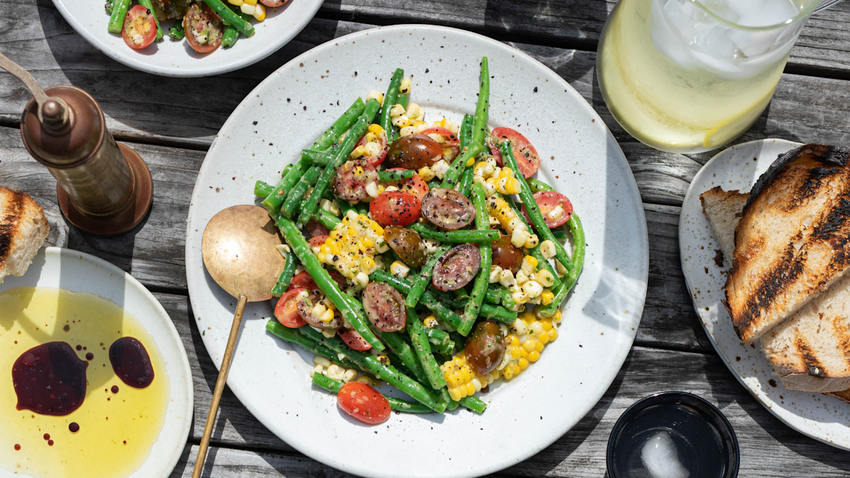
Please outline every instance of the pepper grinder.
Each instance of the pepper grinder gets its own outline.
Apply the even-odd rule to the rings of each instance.
[[[20,128],[23,142],[31,156],[46,167],[57,181],[57,192],[60,208],[69,222],[84,232],[100,236],[114,236],[130,231],[142,221],[150,210],[153,190],[150,171],[140,156],[127,146],[117,144],[106,127],[103,111],[93,97],[81,89],[71,86],[54,86],[44,90],[30,73],[0,53],[0,66],[21,80],[33,95],[22,115]]]

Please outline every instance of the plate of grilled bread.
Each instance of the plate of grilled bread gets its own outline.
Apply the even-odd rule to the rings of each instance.
[[[683,204],[679,228],[680,250],[683,273],[697,313],[715,349],[739,381],[776,417],[807,436],[850,451],[850,149],[827,145],[794,143],[776,138],[740,144],[723,151],[708,162],[693,179]]]

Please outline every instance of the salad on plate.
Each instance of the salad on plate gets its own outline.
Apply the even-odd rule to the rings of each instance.
[[[517,130],[501,127],[490,130],[488,122],[490,76],[486,57],[481,60],[480,89],[474,114],[466,114],[458,126],[445,117],[429,125],[421,107],[410,102],[411,82],[400,68],[394,72],[385,94],[375,91],[355,101],[295,163],[285,167],[277,185],[257,181],[254,191],[279,228],[285,242],[280,251],[287,261],[271,295],[279,298],[265,329],[278,338],[315,353],[312,381],[318,387],[337,394],[340,409],[366,425],[386,422],[393,410],[412,413],[442,413],[460,406],[482,414],[486,405],[479,397],[497,379],[511,380],[539,359],[546,344],[558,338],[559,309],[578,279],[584,263],[585,246],[583,226],[567,197],[534,177],[541,164],[535,147]],[[399,399],[376,388],[385,382],[410,398]]]

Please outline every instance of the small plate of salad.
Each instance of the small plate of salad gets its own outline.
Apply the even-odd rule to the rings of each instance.
[[[53,0],[54,4],[68,23],[82,36],[94,46],[116,61],[133,68],[156,75],[178,77],[197,77],[214,75],[236,70],[260,61],[284,46],[304,28],[322,4],[321,0],[91,0],[85,1]]]
[[[227,384],[251,413],[283,440],[310,457],[344,471],[369,476],[455,476],[475,476],[500,470],[532,456],[566,433],[593,407],[614,379],[634,340],[646,293],[648,260],[646,224],[634,179],[618,145],[593,109],[560,76],[521,52],[481,36],[445,27],[404,25],[359,32],[315,48],[276,71],[239,105],[214,141],[198,177],[188,218],[186,257],[190,297],[201,335],[213,361],[220,364],[226,342],[232,300],[203,269],[200,239],[207,221],[221,209],[241,203],[265,207],[285,242],[279,251],[286,258],[271,302],[249,305]],[[365,450],[390,450],[376,459]]]

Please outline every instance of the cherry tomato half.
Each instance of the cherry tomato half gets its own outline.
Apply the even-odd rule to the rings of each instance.
[[[387,186],[394,186],[403,192],[408,192],[414,194],[421,200],[430,190],[428,184],[416,173],[412,178],[395,181],[381,182]],[[405,168],[393,168],[386,171],[398,171],[405,170]]]
[[[437,142],[443,147],[444,155],[444,159],[450,162],[453,159],[459,154],[460,150],[459,141],[456,135],[446,128],[438,127],[432,127],[420,132],[420,134],[428,136],[434,135],[438,135],[442,137],[442,143],[438,139]],[[450,149],[450,151],[446,151],[446,149]]]
[[[401,167],[401,168],[418,170],[425,166],[432,166],[441,159],[443,159],[443,150],[440,144],[435,140],[430,137],[419,134],[414,134],[399,138],[390,146],[387,157],[387,163],[392,167]]]
[[[499,146],[508,139],[511,143],[513,154],[519,168],[526,179],[531,176],[540,168],[540,161],[539,156],[536,150],[529,140],[520,133],[510,128],[499,127],[493,130],[489,140],[490,150],[500,167],[503,164]]]
[[[339,408],[356,420],[368,425],[375,425],[383,423],[390,417],[391,411],[390,405],[386,398],[376,390],[370,386],[359,382],[348,382],[341,387],[337,395]]]
[[[365,351],[371,349],[372,347],[355,329],[351,328],[340,327],[337,333],[342,340],[351,348],[358,351]]]
[[[273,7],[271,8],[278,7],[283,5],[288,1],[286,0],[260,0],[260,1],[264,6],[269,7]]]
[[[376,167],[383,162],[386,157],[389,148],[388,147],[386,134],[383,130],[378,136],[378,143],[381,149],[377,155],[371,156],[364,156],[360,158],[366,161],[370,166]],[[366,135],[364,135],[357,144],[357,146],[364,146],[367,144]]]
[[[297,274],[291,279],[290,284],[287,290],[290,291],[294,289],[319,290],[317,285],[310,275],[310,274],[305,271],[302,271]]]
[[[371,202],[369,207],[372,218],[378,223],[383,226],[395,225],[406,226],[414,223],[419,219],[421,207],[421,200],[415,195],[410,193],[398,191],[388,191],[380,194]]]
[[[157,26],[154,20],[152,12],[142,5],[136,5],[128,11],[125,17],[122,30],[122,36],[125,42],[130,48],[139,50],[147,47],[154,41],[157,31]]]
[[[312,247],[321,247],[325,242],[329,235],[318,235],[312,237],[308,240],[308,244]]]
[[[194,50],[199,53],[208,53],[218,48],[220,45],[223,32],[223,26],[220,18],[209,6],[204,3],[193,3],[187,11],[183,19],[183,24],[187,41]]]
[[[574,208],[568,198],[558,192],[552,191],[541,191],[533,194],[533,196],[547,225],[551,229],[563,225],[570,219]],[[530,222],[525,206],[523,204],[522,212],[528,222]],[[555,212],[559,205],[561,208],[559,212]]]
[[[279,299],[275,307],[274,312],[275,316],[280,323],[285,326],[291,328],[299,328],[307,323],[299,316],[297,308],[297,297],[300,292],[308,290],[304,288],[291,288]]]

